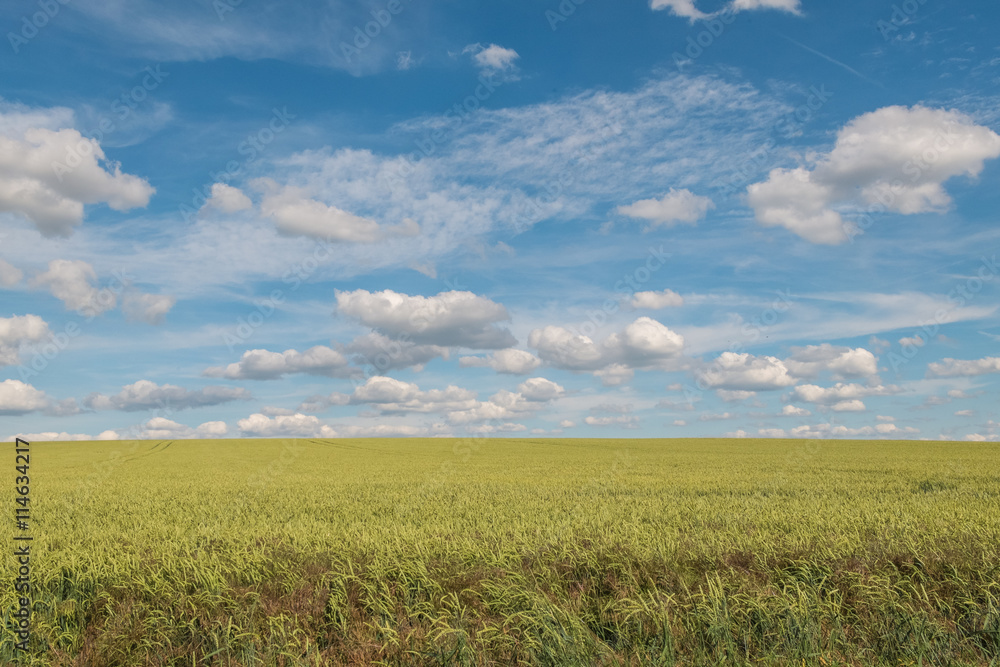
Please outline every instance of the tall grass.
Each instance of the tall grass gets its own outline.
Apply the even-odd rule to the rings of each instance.
[[[18,664],[45,665],[872,665],[1000,665],[1000,456],[990,443],[707,440],[490,440],[473,443],[435,440],[209,441],[33,444],[32,465],[35,600],[32,650]],[[14,603],[14,560],[8,555],[1,573],[6,626]],[[0,662],[14,664],[13,637],[7,628],[0,635]],[[9,524],[2,535],[13,545]]]

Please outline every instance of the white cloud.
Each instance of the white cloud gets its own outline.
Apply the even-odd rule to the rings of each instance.
[[[329,426],[321,423],[317,417],[309,415],[298,414],[286,416],[281,415],[270,418],[260,413],[256,413],[238,421],[237,426],[241,433],[245,435],[261,437],[280,437],[284,436],[301,437],[336,437],[336,432]]]
[[[611,416],[599,417],[589,416],[584,419],[584,423],[590,426],[596,426],[600,427],[609,426],[617,426],[630,429],[638,428],[639,424],[638,417],[630,415],[623,415],[619,416]]]
[[[537,349],[539,358],[555,367],[571,370],[605,371],[604,378],[625,377],[627,369],[656,367],[663,368],[679,359],[684,345],[684,338],[657,321],[647,317],[640,317],[627,326],[621,333],[612,333],[600,345],[590,338],[553,325],[531,331],[528,341],[529,346]]]
[[[216,209],[225,213],[234,213],[250,209],[254,206],[248,196],[240,189],[224,183],[216,183],[212,185],[210,196],[201,209]]]
[[[23,272],[2,259],[0,259],[0,287],[11,287],[17,285],[23,277]]]
[[[926,342],[924,338],[920,336],[914,337],[903,337],[898,340],[899,344],[904,347],[922,347]]]
[[[575,422],[574,422],[570,420],[563,420],[561,421],[560,422],[560,427],[563,428],[572,428],[576,426]]]
[[[363,385],[356,388],[348,401],[353,404],[370,404],[381,413],[415,413],[448,412],[471,409],[477,405],[476,393],[470,390],[451,385],[442,390],[437,389],[424,391],[418,385],[383,376],[376,376],[368,379]]]
[[[698,379],[709,388],[737,391],[757,391],[779,389],[793,385],[796,381],[783,361],[775,357],[765,356],[756,357],[748,353],[723,352],[710,366],[697,372]]]
[[[518,392],[526,399],[530,401],[541,401],[545,402],[554,400],[565,395],[565,390],[561,385],[542,377],[537,377],[526,380],[518,386]]]
[[[147,380],[141,380],[129,385],[124,386],[118,394],[109,396],[98,393],[91,394],[84,401],[84,405],[94,410],[108,410],[139,411],[160,408],[169,408],[177,410],[218,405],[237,400],[247,400],[251,398],[250,394],[246,389],[216,386],[210,386],[196,391],[188,390],[178,386],[166,384],[162,386]]]
[[[517,67],[515,62],[520,56],[515,50],[494,44],[486,46],[477,43],[468,45],[463,49],[463,53],[470,53],[475,64],[485,74],[502,74],[508,80],[517,80]]]
[[[425,364],[438,357],[448,359],[450,355],[449,348],[436,345],[421,345],[407,340],[396,340],[374,331],[356,338],[350,343],[342,347],[340,351],[351,358],[356,365],[374,367],[381,374],[393,369],[411,368],[422,370]]]
[[[27,344],[40,342],[50,336],[50,331],[46,322],[39,316],[32,314],[7,318],[0,318],[0,366],[17,365],[20,361],[22,347]]]
[[[812,414],[809,410],[799,407],[791,405],[785,405],[782,410],[781,413],[782,416],[800,416],[804,417]]]
[[[804,425],[790,429],[789,433],[792,437],[801,438],[857,437],[862,436],[911,435],[919,434],[919,429],[912,427],[900,427],[890,423],[884,423],[874,426],[866,426],[854,428],[841,425],[836,425],[826,423],[815,425]]]
[[[840,130],[834,147],[830,152],[815,159],[813,168],[773,169],[767,181],[748,186],[748,201],[763,226],[782,226],[809,241],[820,244],[838,244],[849,240],[855,229],[854,225],[845,221],[835,207],[839,205],[873,206],[903,214],[946,211],[952,202],[943,186],[950,178],[961,175],[978,176],[986,160],[1000,156],[1000,136],[960,112],[922,107],[889,106],[857,117]]]
[[[699,421],[705,422],[712,421],[717,421],[733,419],[736,415],[728,412],[722,413],[704,413],[699,416]]]
[[[470,406],[449,412],[447,416],[449,421],[454,424],[465,424],[485,422],[501,422],[519,418],[539,410],[547,404],[564,396],[566,390],[556,383],[540,377],[530,379],[520,384],[517,392],[500,390],[484,402],[475,401]]]
[[[927,376],[932,377],[969,377],[1000,372],[1000,357],[986,357],[978,360],[959,360],[951,358],[944,358],[940,362],[929,363]]]
[[[499,373],[519,375],[530,373],[541,365],[541,360],[530,352],[512,348],[499,350],[484,357],[467,356],[459,359],[460,367],[489,367]]]
[[[210,438],[224,437],[228,432],[228,428],[225,422],[219,421],[206,422],[195,428],[161,417],[155,417],[144,423],[139,438],[152,440]]]
[[[88,262],[56,259],[49,262],[48,269],[31,280],[34,286],[47,288],[53,296],[62,301],[67,309],[88,314],[100,314],[114,308],[117,304],[117,293],[110,288],[98,289],[94,284],[97,279],[96,272]]]
[[[352,367],[346,357],[337,351],[325,346],[315,346],[303,352],[292,349],[279,353],[261,349],[247,350],[242,356],[239,362],[232,363],[225,367],[211,367],[202,372],[204,376],[230,379],[271,380],[280,378],[285,375],[298,373],[345,378],[356,376],[360,373],[359,369]]]
[[[687,422],[684,420],[675,420],[672,424],[673,426],[678,427],[683,427],[687,425]]]
[[[669,289],[665,289],[661,291],[649,291],[637,292],[632,296],[631,305],[635,308],[658,310],[670,307],[677,307],[684,304],[684,298],[679,294]]]
[[[488,299],[466,291],[449,291],[430,297],[406,295],[389,290],[378,292],[357,290],[352,292],[336,291],[337,308],[339,313],[353,318],[393,338],[405,338],[414,342],[445,346],[454,346],[478,349],[501,349],[516,345],[516,340],[508,330],[495,326],[496,322],[509,321],[510,317],[505,307]]]
[[[616,209],[619,214],[648,221],[647,231],[660,227],[670,228],[678,224],[686,224],[693,225],[705,217],[708,211],[714,208],[714,204],[710,198],[696,195],[686,189],[676,190],[672,189],[660,199],[647,199],[638,201],[626,206],[621,206]]]
[[[208,437],[224,437],[228,432],[228,427],[226,423],[222,421],[212,421],[201,424],[197,427],[196,431],[199,436]]]
[[[884,396],[898,394],[902,392],[900,388],[892,385],[888,386],[879,385],[869,386],[853,384],[838,383],[832,387],[824,388],[816,385],[808,384],[796,386],[791,393],[792,400],[809,403],[824,405],[833,405],[838,404],[849,405],[848,402],[872,396]]]
[[[125,295],[122,302],[122,311],[128,320],[144,322],[153,325],[162,324],[167,313],[172,309],[176,302],[176,297],[164,295],[130,292]]]
[[[634,376],[634,370],[622,364],[614,363],[600,370],[594,372],[594,376],[599,378],[604,386],[612,387],[613,386],[619,386],[632,380]]]
[[[657,10],[669,9],[671,13],[677,16],[692,20],[709,19],[725,12],[735,13],[761,9],[772,9],[784,11],[795,14],[801,14],[800,0],[733,0],[721,10],[708,14],[698,9],[694,0],[650,0],[650,9]]]
[[[261,213],[275,220],[278,231],[290,235],[298,235],[330,241],[365,243],[372,243],[382,239],[384,232],[375,220],[358,216],[338,208],[309,197],[304,189],[291,186],[286,186],[276,192],[266,195],[260,205]]]
[[[696,8],[694,0],[651,0],[650,5],[651,9],[657,10],[669,9],[673,15],[693,20],[707,18],[709,15]]]
[[[74,441],[94,441],[115,440],[119,439],[119,435],[116,431],[107,430],[96,436],[84,434],[73,434],[65,432],[57,432],[23,433],[8,437],[6,441],[12,442],[18,437],[29,442]]]
[[[867,409],[864,403],[860,400],[856,399],[846,400],[835,403],[830,408],[835,412],[861,412]]]
[[[965,409],[967,410],[960,410],[955,412],[954,415],[956,416],[971,417],[975,416],[975,410]]]
[[[863,348],[838,347],[825,343],[821,345],[812,345],[801,348],[792,348],[792,355],[784,361],[791,374],[799,378],[814,378],[822,372],[832,372],[834,379],[870,377],[878,372],[877,360],[871,352]]]
[[[738,402],[746,400],[755,396],[756,391],[716,389],[716,395],[725,402]]]
[[[49,405],[49,400],[44,392],[36,389],[32,386],[16,380],[9,379],[0,382],[0,415],[18,415],[46,409]]]
[[[72,114],[59,110],[30,110],[25,107],[0,103],[0,213],[9,212],[26,217],[45,237],[67,237],[84,219],[84,204],[106,203],[118,212],[146,206],[154,190],[146,180],[122,172],[119,164],[109,161],[96,140],[85,138],[76,130],[56,126],[72,123]],[[26,121],[37,122],[42,126],[26,126]]]
[[[895,421],[895,418],[891,416],[877,415],[876,417],[877,421],[885,423],[890,423]]]

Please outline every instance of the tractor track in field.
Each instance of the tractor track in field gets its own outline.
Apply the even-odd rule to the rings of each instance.
[[[351,445],[339,444],[334,444],[331,442],[318,439],[311,439],[307,442],[335,449],[341,449],[363,451],[371,452],[372,451],[378,451],[371,448]]]

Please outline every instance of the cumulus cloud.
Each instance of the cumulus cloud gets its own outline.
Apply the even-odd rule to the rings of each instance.
[[[794,14],[801,14],[800,0],[733,0],[721,10],[713,13],[705,13],[697,8],[695,0],[651,0],[650,7],[654,10],[669,10],[673,14],[680,17],[687,18],[692,21],[711,18],[725,12],[735,13],[761,9],[771,9],[784,11]]]
[[[265,196],[260,205],[260,210],[263,215],[274,219],[278,230],[286,235],[303,236],[335,242],[373,243],[382,239],[386,233],[375,220],[358,216],[310,197],[304,189],[293,186],[276,187],[264,184],[264,188],[276,190]]]
[[[819,438],[873,436],[879,437],[907,435],[914,435],[920,433],[919,429],[912,427],[900,427],[891,423],[882,423],[874,426],[852,427],[825,423],[816,425],[805,425],[793,428],[788,431],[788,436],[798,438]]]
[[[50,403],[46,394],[30,385],[17,380],[10,379],[0,382],[0,415],[19,415],[46,409]]]
[[[302,414],[284,415],[269,417],[259,412],[237,422],[237,427],[244,436],[257,437],[304,437],[327,438],[360,437],[409,437],[439,435],[447,433],[447,427],[442,424],[436,424],[428,426],[418,426],[402,424],[380,424],[372,426],[342,425],[332,426],[322,422],[315,416]]]
[[[799,385],[792,390],[791,399],[801,402],[824,405],[839,405],[849,410],[851,405],[857,410],[857,405],[850,402],[872,396],[884,396],[902,393],[902,389],[893,385],[885,386],[881,385],[869,386],[854,384],[838,383],[832,387],[826,388],[811,384]],[[864,409],[863,404],[860,409]]]
[[[48,270],[35,277],[32,281],[33,286],[47,288],[54,297],[62,301],[67,309],[86,314],[101,314],[114,308],[118,301],[116,292],[110,288],[98,289],[95,285],[97,278],[94,268],[85,261],[56,259],[49,262]]]
[[[856,399],[846,400],[835,403],[830,408],[835,412],[861,412],[867,409],[864,403],[860,400]]]
[[[847,241],[857,231],[856,226],[845,221],[835,206],[868,206],[871,211],[887,210],[903,214],[946,211],[952,202],[943,185],[951,178],[962,175],[974,177],[980,173],[986,160],[1000,156],[1000,136],[960,112],[922,107],[890,106],[859,116],[840,130],[834,147],[830,152],[815,159],[813,167],[778,168],[771,171],[767,180],[747,187],[748,200],[761,226],[781,226],[809,241],[819,244],[838,244]]]
[[[66,432],[55,432],[23,433],[8,437],[5,441],[12,442],[17,438],[32,442],[73,441],[96,441],[117,440],[121,438],[117,432],[110,430],[106,430],[96,436],[84,434],[73,434]]]
[[[987,374],[1000,373],[1000,357],[987,357],[977,360],[959,360],[951,358],[944,358],[940,362],[929,363],[927,376],[932,377],[970,377]]]
[[[771,356],[763,356],[757,357],[748,353],[724,352],[716,358],[710,366],[695,373],[702,384],[709,388],[736,391],[760,391],[784,388],[795,384],[796,378],[791,375],[788,368],[782,360]]]
[[[225,422],[219,421],[206,422],[195,428],[161,417],[154,417],[143,424],[139,438],[144,439],[156,440],[179,439],[209,438],[224,437],[228,432],[228,427]]]
[[[792,348],[792,354],[784,361],[790,373],[799,378],[814,378],[822,372],[832,372],[834,379],[870,377],[876,374],[878,370],[876,357],[869,351],[863,348],[838,347],[825,343],[821,345],[814,345],[798,348]]]
[[[201,209],[215,209],[227,213],[234,213],[245,210],[251,209],[253,205],[248,196],[240,189],[224,183],[216,183],[212,185],[211,192],[209,197]]]
[[[350,292],[336,291],[337,311],[392,338],[401,338],[417,343],[478,349],[500,349],[514,346],[517,341],[507,329],[498,327],[495,323],[511,320],[505,306],[467,291],[449,291],[430,297],[406,295],[389,290],[378,292],[358,290]]]
[[[108,410],[137,411],[168,407],[175,410],[219,405],[233,401],[250,399],[251,395],[246,389],[215,386],[211,386],[195,391],[188,390],[178,386],[166,384],[162,386],[147,380],[141,380],[129,385],[124,386],[118,394],[110,396],[98,393],[91,394],[83,401],[86,407],[96,410]]]
[[[925,339],[919,335],[915,337],[903,337],[898,340],[900,346],[905,347],[922,347],[925,343]]]
[[[791,405],[785,405],[781,412],[781,416],[810,416],[812,413],[807,409]]]
[[[594,376],[599,378],[604,386],[612,387],[622,385],[632,380],[634,376],[634,370],[622,364],[615,363],[594,372]]]
[[[166,315],[177,302],[174,296],[131,292],[125,295],[122,302],[122,311],[128,320],[144,322],[151,325],[158,325],[163,323]]]
[[[734,390],[718,389],[715,394],[724,401],[727,402],[738,402],[746,400],[755,396],[756,392],[755,391],[741,390]]]
[[[476,66],[485,74],[501,74],[508,80],[517,80],[517,67],[515,63],[520,57],[515,50],[494,44],[486,46],[477,43],[468,45],[463,49],[463,53],[469,53]]]
[[[634,308],[638,308],[656,310],[672,307],[677,307],[683,305],[684,301],[683,297],[677,293],[669,289],[665,289],[661,291],[649,291],[637,292],[632,296],[631,304]]]
[[[499,350],[484,357],[469,356],[459,358],[460,367],[490,367],[498,373],[506,374],[521,375],[530,373],[541,365],[541,360],[530,352],[512,348]]]
[[[342,353],[325,346],[315,346],[303,352],[292,349],[279,353],[261,349],[247,350],[242,356],[240,361],[232,363],[224,367],[209,367],[203,371],[203,376],[238,380],[274,380],[289,374],[305,373],[304,374],[344,378],[355,377],[360,374],[360,370],[351,366],[348,360]]]
[[[23,346],[45,340],[50,336],[50,331],[46,322],[39,316],[32,314],[7,318],[0,318],[0,366],[20,364],[21,353]]]
[[[71,116],[54,110],[30,112],[27,108],[0,103],[0,213],[14,213],[31,221],[42,235],[48,237],[68,237],[84,218],[84,204],[106,203],[114,210],[123,211],[146,206],[155,190],[145,179],[122,172],[120,165],[107,159],[100,145],[96,140],[83,137],[77,130],[54,126],[71,122]],[[25,126],[24,120],[29,119],[49,126]]]
[[[540,377],[527,380],[519,385],[517,393],[503,390],[496,393],[485,402],[475,401],[465,409],[450,411],[447,416],[451,424],[465,424],[485,422],[505,422],[538,411],[548,403],[558,399],[565,395],[565,389],[556,383]]]
[[[705,217],[708,211],[714,208],[714,204],[710,198],[696,195],[685,189],[676,190],[672,189],[660,199],[649,199],[637,201],[632,204],[618,207],[617,214],[648,221],[647,231],[660,227],[670,228],[678,224],[684,224],[693,225]]]
[[[604,427],[607,426],[616,426],[631,429],[638,428],[639,424],[638,417],[631,415],[622,415],[620,416],[609,416],[599,417],[589,416],[584,419],[584,423],[590,426]]]
[[[561,385],[542,377],[536,377],[527,380],[518,386],[518,391],[527,401],[538,401],[545,402],[554,400],[565,395],[565,390]]]
[[[11,287],[17,285],[23,277],[23,272],[2,259],[0,259],[0,287]]]
[[[578,371],[604,371],[601,379],[627,377],[628,370],[638,368],[657,368],[666,369],[679,360],[684,344],[684,338],[659,322],[648,317],[640,317],[626,327],[622,332],[609,335],[603,342],[598,343],[587,336],[576,334],[565,328],[552,325],[533,330],[529,335],[528,345],[537,349],[540,358],[554,367]]]
[[[438,357],[448,359],[450,355],[449,348],[436,345],[423,345],[405,340],[396,340],[377,332],[371,332],[356,338],[340,350],[351,358],[353,362],[360,366],[374,367],[380,374],[392,369],[413,368],[421,371],[425,364]]]
[[[406,412],[426,413],[431,412],[442,412],[469,409],[476,405],[476,392],[451,385],[442,390],[437,389],[425,391],[415,384],[384,376],[376,376],[369,379],[363,384],[355,389],[349,400],[351,404],[366,404],[371,405],[383,413]]]

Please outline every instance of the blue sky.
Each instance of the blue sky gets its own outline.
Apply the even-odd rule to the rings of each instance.
[[[0,374],[0,436],[44,439],[322,436],[817,437],[997,440],[1000,199],[1000,50],[995,39],[1000,10],[994,2],[815,2],[811,0],[480,2],[183,2],[44,0],[0,7]]]

